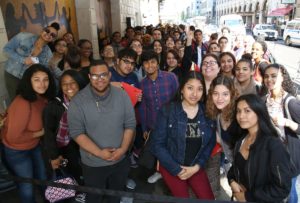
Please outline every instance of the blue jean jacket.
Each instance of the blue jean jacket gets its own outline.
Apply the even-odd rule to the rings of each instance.
[[[188,120],[187,115],[183,109],[181,102],[179,103],[172,103],[168,106],[163,107],[159,113],[157,117],[157,122],[155,130],[152,132],[150,140],[151,151],[154,156],[158,158],[163,167],[167,169],[171,174],[175,176],[182,170],[180,165],[183,165],[185,157],[186,137],[187,122]],[[202,144],[198,152],[191,165],[199,164],[203,169],[216,143],[216,133],[215,122],[205,117],[204,106],[203,104],[199,104],[199,109],[197,117],[199,128],[202,134]]]
[[[35,41],[40,37],[31,33],[21,32],[16,35],[4,46],[3,51],[6,55],[8,59],[4,65],[5,71],[18,78],[22,78],[23,74],[28,66],[24,64],[24,62],[25,58],[30,56],[32,51],[33,50]],[[41,53],[37,56],[39,60],[39,63],[47,67],[48,67],[48,63],[49,61],[52,57],[52,53],[50,49],[46,44],[42,49]]]

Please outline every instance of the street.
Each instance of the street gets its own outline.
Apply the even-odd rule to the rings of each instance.
[[[291,77],[296,83],[299,87],[300,83],[300,46],[286,46],[282,40],[277,40],[279,41],[266,41],[268,48],[271,52],[274,57],[275,57],[277,63],[284,65],[287,69],[288,70]]]

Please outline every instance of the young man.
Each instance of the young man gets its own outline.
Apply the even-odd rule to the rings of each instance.
[[[83,173],[85,185],[101,189],[123,190],[129,173],[129,162],[126,156],[127,151],[133,140],[136,123],[134,112],[131,102],[125,91],[110,85],[111,74],[108,67],[105,62],[99,60],[92,62],[89,75],[90,83],[72,99],[68,112],[68,120],[70,135],[79,145],[81,156]],[[87,195],[87,202],[91,203],[102,202],[102,196],[89,193]],[[107,198],[109,203],[119,203],[121,198],[111,196]]]
[[[125,48],[118,53],[118,57],[116,65],[116,69],[110,69],[110,71],[112,75],[111,80],[112,84],[116,86],[121,87],[121,82],[125,82],[135,87],[140,87],[139,82],[137,77],[135,73],[134,74],[134,69],[136,64],[137,54],[133,49],[129,48]]]
[[[191,45],[186,47],[185,50],[182,65],[183,63],[183,67],[184,75],[189,71],[193,61],[200,69],[203,56],[207,53],[207,47],[203,42],[203,37],[202,32],[200,29],[196,29],[194,32],[194,40],[193,40]]]
[[[148,138],[148,133],[155,128],[157,114],[161,107],[171,101],[175,94],[179,86],[177,78],[175,74],[170,72],[160,71],[159,68],[158,55],[153,51],[142,52],[141,59],[144,69],[146,73],[146,77],[141,81],[141,88],[143,92],[143,98],[140,104],[140,113],[142,129],[144,134],[144,138]],[[160,179],[161,175],[157,172],[147,179],[149,183],[153,183]]]
[[[122,41],[121,34],[121,33],[117,31],[113,33],[112,36],[112,42],[111,44],[113,48],[115,54],[117,57],[118,52],[124,48],[121,44],[121,39]]]

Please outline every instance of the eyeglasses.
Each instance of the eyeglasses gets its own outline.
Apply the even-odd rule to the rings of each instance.
[[[207,61],[209,62],[205,61],[201,64],[204,66],[210,66],[218,64],[217,63],[217,61]]]
[[[136,64],[136,62],[132,62],[126,59],[121,59],[125,64],[129,65],[129,64],[133,66],[137,65]]]
[[[96,81],[97,80],[102,79],[100,80],[104,80],[108,79],[109,75],[109,72],[102,72],[104,73],[96,74],[90,74],[90,77],[91,79]]]
[[[45,27],[43,31],[47,32],[46,33],[52,37],[52,39],[54,39],[58,36],[57,35],[56,33],[50,31],[50,29],[46,28]]]

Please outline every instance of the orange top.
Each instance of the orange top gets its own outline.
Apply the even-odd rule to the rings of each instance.
[[[32,133],[42,130],[43,126],[42,119],[42,114],[43,110],[47,103],[46,99],[40,97],[35,101],[30,103],[30,102],[26,100],[22,97],[18,95],[13,101],[9,107],[7,113],[7,118],[3,127],[2,133],[2,137],[4,145],[10,148],[18,150],[28,150],[34,148],[39,142],[40,138],[34,138]]]

